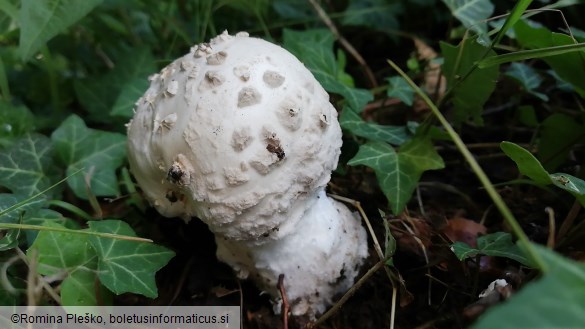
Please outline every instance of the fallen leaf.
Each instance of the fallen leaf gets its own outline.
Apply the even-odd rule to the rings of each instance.
[[[487,232],[486,227],[482,224],[476,222],[472,220],[461,217],[456,217],[451,219],[447,220],[447,225],[442,229],[442,233],[443,233],[453,242],[463,242],[473,247],[477,247],[477,238],[479,234],[486,234]]]

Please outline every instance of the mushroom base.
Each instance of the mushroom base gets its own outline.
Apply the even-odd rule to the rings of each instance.
[[[275,313],[280,313],[281,298],[277,285],[279,275],[284,274],[284,286],[293,315],[306,315],[313,317],[324,312],[327,306],[332,304],[334,296],[345,292],[352,286],[362,264],[367,255],[367,237],[358,217],[353,214],[342,204],[326,196],[325,191],[321,190],[314,195],[316,199],[297,224],[296,230],[281,239],[267,242],[259,245],[257,241],[230,241],[216,235],[218,258],[235,269],[240,278],[254,280],[260,289],[269,293],[275,302],[274,309]]]

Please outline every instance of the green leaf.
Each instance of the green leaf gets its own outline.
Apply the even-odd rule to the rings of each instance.
[[[91,247],[88,241],[88,236],[84,235],[49,231],[40,231],[31,247],[27,251],[27,256],[32,257],[34,249],[38,258],[38,266],[37,270],[41,274],[49,276],[62,275],[64,276],[61,286],[61,296],[63,305],[83,306],[86,305],[96,305],[98,296],[96,289],[104,289],[97,285],[97,256],[95,251]],[[49,227],[65,228],[63,226],[54,222],[46,222],[42,225]],[[103,294],[100,291],[99,296]]]
[[[565,34],[557,33],[553,33],[544,27],[538,28],[529,26],[525,21],[519,21],[514,27],[518,42],[525,48],[537,51],[543,51],[550,52],[545,48],[558,47],[562,50],[564,46],[572,48],[582,49],[583,44],[577,46],[571,37]],[[585,98],[585,79],[582,78],[585,76],[585,52],[581,50],[561,54],[554,56],[541,58],[558,74],[561,79],[572,84],[581,97]]]
[[[558,187],[573,194],[579,201],[581,205],[585,206],[585,181],[571,175],[563,173],[557,173],[549,175],[553,184]]]
[[[539,122],[534,107],[529,105],[521,105],[523,106],[518,106],[515,113],[515,117],[517,118],[520,123],[528,127],[535,128],[538,126]]]
[[[399,76],[394,76],[396,77],[391,77],[387,79],[388,83],[387,96],[390,97],[394,97],[399,99],[407,105],[412,106],[414,98],[414,91],[408,84],[405,79]]]
[[[115,68],[103,75],[75,81],[74,86],[77,96],[86,111],[90,112],[90,117],[92,121],[110,123],[111,119],[109,114],[128,118],[133,115],[132,110],[137,99],[144,94],[148,86],[148,76],[156,71],[155,61],[149,49],[145,47],[130,49],[118,55],[115,59]]]
[[[463,242],[454,242],[451,248],[460,261],[468,258],[472,258],[479,254],[483,255],[499,257],[503,257],[515,260],[529,267],[533,267],[533,265],[518,245],[513,243],[511,235],[509,233],[501,232],[495,232],[497,233],[488,234],[477,238],[477,243],[478,247],[474,248]]]
[[[21,219],[21,215],[24,213],[26,218],[32,215],[30,214],[35,214],[39,209],[45,205],[46,201],[42,198],[37,198],[28,202],[24,201],[28,198],[23,195],[18,195],[2,193],[0,195],[0,223],[17,223]],[[8,209],[20,203],[21,205],[9,211]]]
[[[490,0],[442,0],[452,13],[466,28],[476,32],[482,36],[487,36],[487,23],[484,21],[491,16],[494,10],[494,6]]]
[[[26,106],[15,106],[9,103],[0,100],[0,146],[6,143],[1,141],[2,139],[6,139],[12,137],[20,137],[30,132],[34,129],[34,116]]]
[[[34,242],[27,252],[29,256],[32,251],[36,249],[38,253],[38,259],[39,265],[37,270],[40,274],[47,275],[53,275],[61,273],[74,271],[78,266],[85,266],[96,260],[96,255],[87,242],[88,236],[75,234],[51,231],[40,231],[37,236]],[[42,226],[64,228],[62,225],[52,222],[46,222]]]
[[[80,227],[79,223],[73,220],[63,216],[62,214],[56,211],[49,209],[42,208],[37,210],[33,212],[27,212],[23,220],[23,224],[30,225],[43,225],[47,222],[55,223],[69,229],[79,229]],[[25,230],[26,238],[29,246],[35,241],[39,231],[35,230]]]
[[[333,35],[327,30],[310,30],[302,32],[284,29],[284,47],[298,57],[313,74],[327,92],[336,93],[344,97],[350,107],[357,112],[361,112],[364,106],[373,99],[373,95],[368,90],[358,89],[347,85],[342,82],[344,76],[340,70],[333,51]]]
[[[493,65],[516,61],[520,61],[538,58],[544,58],[577,52],[585,50],[585,43],[580,43],[578,44],[573,44],[551,47],[529,50],[518,51],[511,53],[495,56],[482,60],[478,63],[478,67],[485,68]]]
[[[481,116],[484,104],[495,89],[496,83],[499,73],[499,66],[493,66],[482,69],[476,68],[471,71],[477,61],[483,58],[487,51],[487,58],[496,54],[479,44],[472,39],[466,39],[462,43],[455,47],[445,43],[441,42],[441,48],[444,58],[443,71],[447,79],[448,87],[452,88],[455,120],[457,124],[465,121],[469,118],[477,124],[481,124],[482,120]]]
[[[509,142],[502,142],[500,146],[504,153],[516,163],[519,169],[520,173],[528,177],[539,184],[546,185],[553,183],[548,173],[537,159],[527,150],[516,144]]]
[[[49,187],[57,178],[52,156],[53,147],[50,140],[44,136],[36,134],[22,136],[7,150],[0,152],[0,185],[4,186],[16,194],[22,194],[26,196],[30,196]],[[46,197],[50,198],[58,193],[57,189],[53,189],[47,192]]]
[[[365,165],[373,169],[375,173],[380,187],[386,196],[390,204],[393,214],[399,214],[404,208],[410,198],[418,180],[417,174],[413,167],[407,166],[400,162],[397,154],[394,148],[383,142],[370,142],[361,146],[355,157],[348,161],[348,165]]]
[[[83,167],[83,174],[73,175],[67,182],[77,196],[83,198],[87,198],[86,181],[88,176],[92,193],[97,196],[110,196],[119,194],[119,192],[115,170],[122,164],[125,158],[126,146],[126,137],[121,134],[96,130],[87,128],[82,119],[75,115],[71,115],[51,135],[59,160],[67,166],[67,174],[69,175]]]
[[[342,128],[347,130],[353,134],[374,141],[384,141],[396,145],[400,145],[402,144],[411,137],[407,127],[401,126],[385,126],[363,121],[360,116],[349,108],[347,106],[342,112],[339,119],[340,124]]]
[[[566,161],[571,149],[575,144],[585,141],[585,127],[581,124],[577,122],[571,117],[564,114],[557,113],[553,113],[542,122],[540,128],[541,135],[538,141],[538,155],[537,157],[549,172],[554,170]]]
[[[137,100],[141,97],[148,88],[149,85],[148,80],[141,77],[142,78],[136,78],[126,83],[117,98],[109,115],[120,116],[128,119],[133,117],[133,109]]]
[[[513,160],[515,161],[521,173],[527,176],[539,184],[546,185],[553,184],[562,189],[572,194],[578,199],[581,204],[585,206],[585,181],[568,174],[562,173],[549,174],[540,163],[530,152],[515,144],[508,142],[502,142],[501,145],[502,150]]]
[[[63,281],[61,285],[61,301],[63,306],[84,306],[107,305],[111,305],[112,293],[102,285],[97,282],[99,280],[96,269],[97,260],[91,264],[78,267],[74,272],[70,273],[66,280]]]
[[[435,149],[430,139],[423,137],[417,137],[409,141],[401,146],[399,156],[421,173],[428,170],[435,170],[444,168],[444,163],[442,159]]]
[[[99,257],[98,271],[100,280],[104,285],[116,294],[127,292],[139,293],[154,299],[158,295],[154,276],[157,271],[168,263],[170,259],[174,256],[173,252],[163,247],[148,243],[123,240],[117,240],[92,236],[89,241],[96,251]],[[94,232],[111,233],[132,236],[137,236],[127,223],[117,220],[89,221],[89,228]]]
[[[508,69],[505,74],[519,82],[526,91],[531,94],[539,98],[544,101],[548,101],[548,95],[535,91],[541,84],[543,79],[533,68],[525,64],[521,63],[512,63]]]
[[[510,30],[518,21],[522,16],[528,7],[532,2],[532,0],[519,0],[514,7],[506,19],[497,35],[492,44],[492,48],[500,42],[505,35],[507,35]]]
[[[399,26],[398,15],[402,14],[403,10],[402,6],[400,3],[381,0],[350,0],[349,5],[343,14],[342,24],[347,25],[365,26],[386,31],[397,29]]]
[[[12,249],[18,246],[19,244],[20,229],[12,229],[5,232],[4,231],[4,235],[0,240],[0,252]]]
[[[444,163],[434,149],[432,144],[428,138],[415,138],[405,143],[401,148],[399,153],[386,143],[378,142],[370,142],[361,146],[355,157],[348,162],[348,165],[365,165],[371,168],[375,171],[380,187],[389,201],[393,214],[400,214],[409,200],[423,172],[427,170],[440,169],[444,167]]]
[[[477,329],[499,328],[504,329],[531,328],[535,329],[562,328],[581,328],[585,322],[585,266],[581,263],[570,260],[542,246],[534,245],[536,249],[550,269],[542,278],[527,284],[508,301],[490,308],[485,314],[481,316],[472,328]]]
[[[315,17],[315,12],[310,3],[304,0],[272,0],[272,6],[275,11],[281,18],[303,20]]]
[[[20,25],[21,29],[19,50],[23,61],[27,61],[36,52],[53,37],[64,31],[80,19],[86,15],[94,8],[101,3],[101,0],[45,0],[41,1],[33,0],[22,0],[20,11]]]

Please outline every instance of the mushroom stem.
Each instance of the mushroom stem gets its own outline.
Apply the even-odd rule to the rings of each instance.
[[[286,274],[286,280],[284,285],[293,315],[305,314],[312,316],[324,312],[327,306],[331,304],[333,296],[344,292],[351,287],[362,263],[367,254],[366,234],[360,224],[359,218],[353,214],[342,204],[326,196],[325,191],[321,189],[312,197],[311,204],[290,234],[277,240],[272,240],[259,244],[258,240],[238,241],[225,239],[216,235],[218,258],[235,269],[240,278],[249,278],[255,281],[259,288],[274,297],[279,296],[277,285],[279,274]],[[276,313],[280,312],[282,299],[277,297],[274,309]]]

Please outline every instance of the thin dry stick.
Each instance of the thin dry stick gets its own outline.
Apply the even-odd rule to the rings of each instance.
[[[344,304],[369,278],[381,267],[385,268],[385,260],[381,260],[377,263],[352,286],[336,304],[325,313],[315,322],[307,324],[306,328],[314,328],[324,322],[329,318],[340,310]],[[392,323],[394,322],[393,313],[391,313],[392,317]]]
[[[280,291],[282,299],[282,305],[283,323],[283,327],[284,329],[288,329],[288,314],[290,306],[288,302],[288,300],[284,286],[284,274],[280,274],[278,278],[277,288]]]
[[[394,329],[395,321],[395,316],[397,297],[397,288],[394,286],[393,285],[392,292],[392,297],[391,312],[390,325],[390,329]]]
[[[175,289],[175,291],[169,303],[169,305],[173,305],[173,304],[178,297],[180,293],[183,289],[188,275],[192,265],[195,259],[195,257],[191,256],[193,257],[190,257],[185,266],[179,278],[179,281]]]
[[[364,221],[368,229],[370,235],[373,241],[374,247],[378,255],[380,260],[385,260],[385,256],[382,250],[374,231],[368,218],[361,206],[360,202],[352,199],[332,194],[327,194],[331,197],[337,200],[350,204],[356,208],[360,214]],[[386,267],[385,269],[391,283],[394,285],[393,276],[389,269]]]
[[[556,227],[555,222],[555,214],[554,210],[550,207],[546,207],[544,211],[548,214],[549,220],[549,232],[547,242],[547,247],[554,250],[555,242]]]
[[[573,205],[570,210],[565,219],[562,223],[557,235],[556,239],[559,240],[564,237],[572,226],[579,212],[582,207],[579,201],[575,200]]]
[[[359,53],[339,32],[337,28],[333,22],[326,13],[317,2],[316,0],[308,0],[317,12],[319,16],[324,23],[329,29],[340,43],[345,50],[355,59],[364,71],[369,81],[372,89],[378,87],[375,76],[365,60]]]
[[[370,235],[373,241],[374,247],[379,257],[381,263],[385,263],[386,258],[382,250],[374,231],[368,218],[359,201],[336,195],[329,194],[329,196],[340,201],[353,205],[358,211],[366,224]],[[395,279],[393,274],[387,266],[384,266],[384,269],[389,279],[393,289],[393,293],[396,292],[396,286],[394,282]],[[392,302],[391,323],[393,324],[395,321],[395,298]],[[342,303],[343,297],[342,300],[338,301],[331,310],[329,310],[326,314],[335,309],[338,304]],[[358,284],[356,283],[350,290],[350,291],[354,289]],[[318,322],[322,319],[320,318],[317,322]]]
[[[31,268],[31,264],[30,264],[26,255],[20,248],[15,248],[16,251],[19,257],[29,268],[29,272],[27,276],[29,280],[32,275],[36,275],[37,279],[50,296],[55,300],[57,304],[61,305],[61,299],[57,292],[44,280],[37,274],[36,269],[36,264],[34,264],[34,268]],[[33,263],[37,261],[35,249],[31,252],[31,258],[33,259]],[[34,306],[34,304],[32,305],[29,304],[29,306]],[[29,292],[27,289],[27,296]],[[34,281],[34,276],[32,280]]]
[[[31,259],[28,264],[29,270],[27,274],[27,306],[35,306],[37,303],[36,296],[37,298],[37,291],[36,286],[37,280],[36,269],[38,260],[37,255],[38,253],[36,249],[32,249],[31,254]]]
[[[240,329],[243,329],[243,302],[244,304],[243,297],[243,292],[240,280],[238,279],[235,281],[237,282],[240,295],[240,309],[239,307],[240,315]]]
[[[409,233],[414,239],[420,247],[423,253],[427,267],[427,273],[430,277],[430,271],[428,254],[426,248],[423,243],[421,239],[417,237],[415,233],[410,226],[406,225],[402,220],[402,224]],[[428,305],[431,305],[431,281],[429,278],[428,285]],[[407,220],[410,224],[411,221],[411,217],[407,215]]]
[[[18,255],[15,255],[6,261],[0,268],[0,285],[4,290],[10,294],[14,295],[18,293],[17,289],[12,285],[8,277],[8,270],[14,263],[20,259]]]

